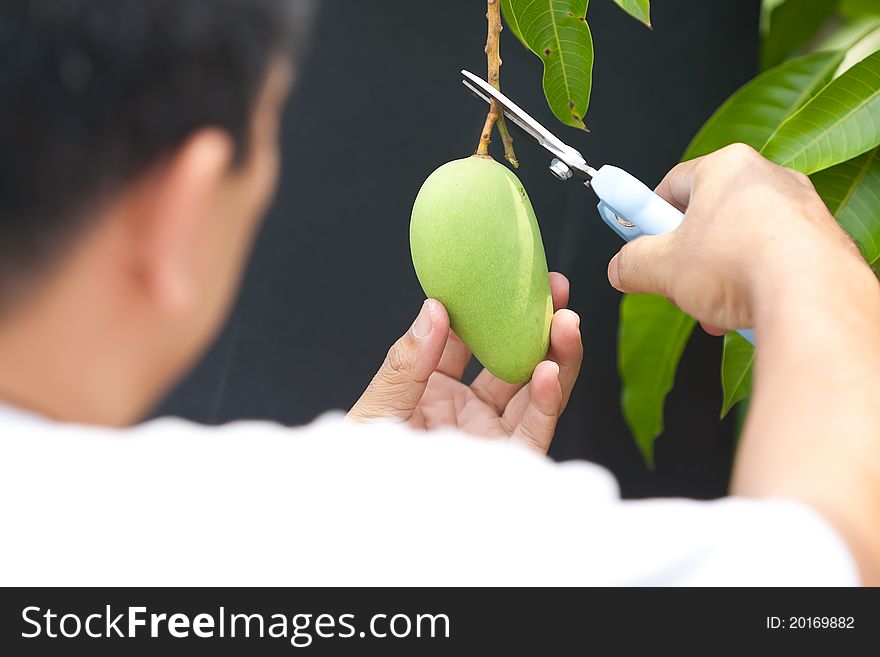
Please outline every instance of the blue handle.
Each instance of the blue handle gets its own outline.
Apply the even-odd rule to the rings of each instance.
[[[599,169],[591,181],[591,185],[600,199],[598,206],[599,213],[607,225],[627,242],[644,235],[657,235],[673,231],[680,225],[684,217],[682,213],[656,194],[635,177],[623,170],[608,164]],[[754,346],[755,342],[754,331],[750,329],[737,331]]]

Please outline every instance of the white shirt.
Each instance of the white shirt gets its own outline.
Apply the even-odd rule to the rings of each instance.
[[[601,467],[584,462],[559,464],[506,443],[446,433],[418,434],[390,425],[353,426],[327,415],[306,428],[290,429],[269,423],[241,422],[214,429],[174,419],[157,420],[126,431],[64,425],[0,407],[0,585],[223,586],[256,585],[857,585],[857,570],[843,541],[819,514],[794,501],[731,499],[709,502],[683,500],[621,501],[615,479]]]

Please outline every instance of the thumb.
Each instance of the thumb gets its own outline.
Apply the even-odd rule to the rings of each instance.
[[[361,397],[348,414],[348,418],[358,421],[364,421],[383,418],[405,420],[409,419],[420,402],[428,381],[440,361],[449,333],[449,318],[443,305],[436,300],[428,299],[424,303],[419,314],[408,331],[391,347],[382,365]]]
[[[669,276],[669,261],[666,255],[672,233],[654,236],[644,236],[626,244],[610,261],[608,267],[608,279],[613,288],[625,293],[644,293],[668,296]]]

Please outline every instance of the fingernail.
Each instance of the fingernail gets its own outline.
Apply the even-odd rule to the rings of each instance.
[[[619,258],[619,252],[609,262],[607,274],[609,281],[612,287],[618,290],[620,289],[619,272],[619,266],[618,262]]]
[[[433,327],[433,319],[431,315],[429,302],[425,300],[418,316],[411,327],[412,334],[417,339],[422,339],[430,333]]]

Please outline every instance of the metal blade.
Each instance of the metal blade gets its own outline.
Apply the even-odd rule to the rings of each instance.
[[[563,162],[583,179],[590,179],[595,172],[593,168],[589,166],[579,152],[563,142],[501,92],[490,85],[482,79],[466,70],[460,71],[464,77],[463,84],[477,97],[488,103],[494,100],[499,103],[505,116],[535,141]]]
[[[511,122],[514,127],[518,129],[518,134],[526,137],[532,140],[537,144],[541,145],[541,141],[534,132],[528,125],[520,121],[516,115],[509,111],[510,110],[502,105],[502,111],[505,117]],[[467,80],[462,80],[462,82],[472,93],[476,97],[482,100],[488,104],[491,103],[491,98],[486,95]]]

